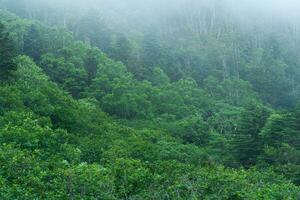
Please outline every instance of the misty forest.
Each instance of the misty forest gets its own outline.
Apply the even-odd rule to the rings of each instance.
[[[300,200],[300,2],[296,0],[0,0],[0,200],[203,200]]]

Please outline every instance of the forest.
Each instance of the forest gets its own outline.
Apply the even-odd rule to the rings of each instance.
[[[203,200],[300,200],[300,2],[292,0],[89,0],[0,0],[0,200]]]

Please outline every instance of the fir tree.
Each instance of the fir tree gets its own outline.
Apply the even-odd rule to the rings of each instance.
[[[11,75],[12,74],[10,73],[16,69],[16,65],[14,64],[13,59],[15,56],[15,51],[13,43],[9,36],[9,34],[5,29],[4,25],[1,22],[0,25],[0,78],[1,82],[8,80]]]
[[[235,137],[233,141],[233,154],[238,162],[244,166],[248,167],[255,164],[257,157],[261,154],[263,145],[261,138],[260,133],[266,122],[270,114],[268,110],[263,106],[256,103],[251,103],[246,107],[244,112],[242,113],[241,118],[239,124],[238,133]]]

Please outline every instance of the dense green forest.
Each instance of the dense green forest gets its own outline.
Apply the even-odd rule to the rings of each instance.
[[[300,16],[292,12],[298,9],[296,2],[289,14],[280,3],[282,9],[266,12],[260,3],[252,7],[245,2],[244,6],[236,5],[233,0],[211,1],[178,0],[174,1],[126,0],[75,0],[0,0],[0,200],[7,200],[65,200],[118,200],[196,200],[200,199],[249,200],[300,200]]]

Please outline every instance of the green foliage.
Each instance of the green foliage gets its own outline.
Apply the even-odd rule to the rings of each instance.
[[[20,91],[12,87],[8,86],[1,86],[0,89],[0,112],[2,116],[5,112],[13,110],[20,110],[24,109],[24,106],[21,97],[20,98],[21,94]]]
[[[114,188],[113,181],[111,178],[109,170],[105,168],[95,164],[89,165],[85,163],[82,163],[78,165],[64,171],[65,184],[67,188],[67,192],[68,198],[73,199],[87,199],[91,200],[96,199],[110,199],[108,200],[117,199],[114,194],[116,193]]]
[[[245,112],[241,113],[241,117],[238,128],[238,133],[233,140],[233,152],[236,156],[237,161],[246,167],[256,164],[257,158],[261,153],[263,144],[263,140],[260,136],[260,133],[266,122],[270,114],[269,110],[263,106],[255,102],[255,103],[250,104],[245,108]]]
[[[76,42],[70,33],[63,29],[46,27],[40,23],[21,19],[5,11],[0,11],[0,16],[5,26],[0,25],[0,64],[4,79],[9,74],[14,78],[0,85],[0,200],[65,199],[111,200],[118,199],[254,199],[300,199],[299,157],[300,153],[300,106],[290,110],[277,111],[267,106],[282,107],[292,106],[297,96],[295,91],[298,83],[292,75],[293,67],[286,64],[292,62],[288,57],[286,63],[281,59],[283,52],[276,40],[265,40],[265,48],[256,48],[247,45],[246,37],[234,32],[215,37],[212,30],[206,35],[197,36],[199,45],[190,46],[186,42],[195,44],[195,35],[184,38],[174,38],[179,42],[170,47],[173,36],[163,41],[161,35],[153,31],[130,39],[126,35],[112,36],[96,11],[76,18],[63,25],[74,31],[74,35],[85,42]],[[24,9],[19,6],[24,1],[10,3],[6,1],[6,6],[25,16],[30,8]],[[119,62],[114,61],[95,46],[100,47]],[[14,44],[20,53],[15,57]],[[236,39],[241,44],[237,48]],[[243,56],[238,55],[241,49]]]
[[[169,129],[174,136],[180,138],[186,143],[197,144],[195,145],[203,146],[207,145],[210,136],[210,132],[208,124],[204,122],[202,118],[199,116],[192,116],[192,117],[178,121],[171,130]]]
[[[36,61],[38,61],[41,54],[41,50],[43,49],[41,42],[42,38],[41,37],[41,31],[39,30],[39,26],[32,24],[28,29],[26,32],[26,34],[24,40],[24,45],[23,50],[25,54],[32,58]]]
[[[14,45],[9,35],[9,33],[1,22],[0,23],[0,82],[6,81],[10,78],[12,71],[16,70],[16,66],[12,59],[14,58],[16,51]]]

